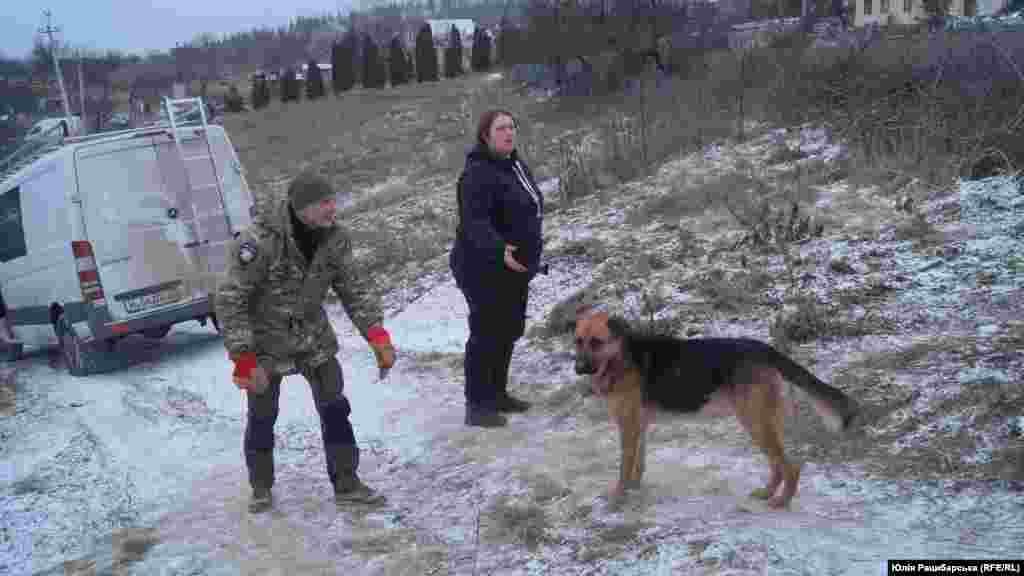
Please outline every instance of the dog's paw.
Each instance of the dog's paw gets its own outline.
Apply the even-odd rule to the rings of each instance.
[[[620,503],[625,500],[626,492],[626,485],[617,481],[607,490],[606,497],[609,503],[615,502]]]
[[[610,512],[612,513],[620,511],[623,507],[626,501],[625,494],[616,495],[610,492],[608,492],[603,495],[603,508],[606,512]]]

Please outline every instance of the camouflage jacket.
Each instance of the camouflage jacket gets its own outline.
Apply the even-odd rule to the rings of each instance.
[[[347,232],[337,225],[325,230],[311,262],[307,261],[294,239],[291,217],[286,200],[258,219],[231,246],[225,275],[217,288],[215,310],[228,352],[232,355],[245,351],[255,352],[267,368],[285,374],[303,365],[316,366],[336,355],[339,347],[335,333],[322,306],[328,289],[334,289],[350,319],[364,337],[369,326],[382,323],[381,302],[362,286],[355,274],[351,240]]]

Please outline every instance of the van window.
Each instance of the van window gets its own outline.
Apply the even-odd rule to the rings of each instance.
[[[0,195],[0,262],[5,262],[25,256],[27,252],[23,225],[20,198],[20,187],[16,187]]]

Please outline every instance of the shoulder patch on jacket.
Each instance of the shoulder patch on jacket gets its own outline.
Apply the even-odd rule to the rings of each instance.
[[[259,249],[256,243],[247,240],[240,244],[238,250],[238,258],[239,262],[242,266],[246,266],[255,260],[259,253]]]

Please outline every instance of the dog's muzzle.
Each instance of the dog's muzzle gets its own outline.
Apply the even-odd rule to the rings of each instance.
[[[579,375],[591,375],[595,373],[596,369],[589,357],[581,355],[577,355],[575,362],[575,372]]]

